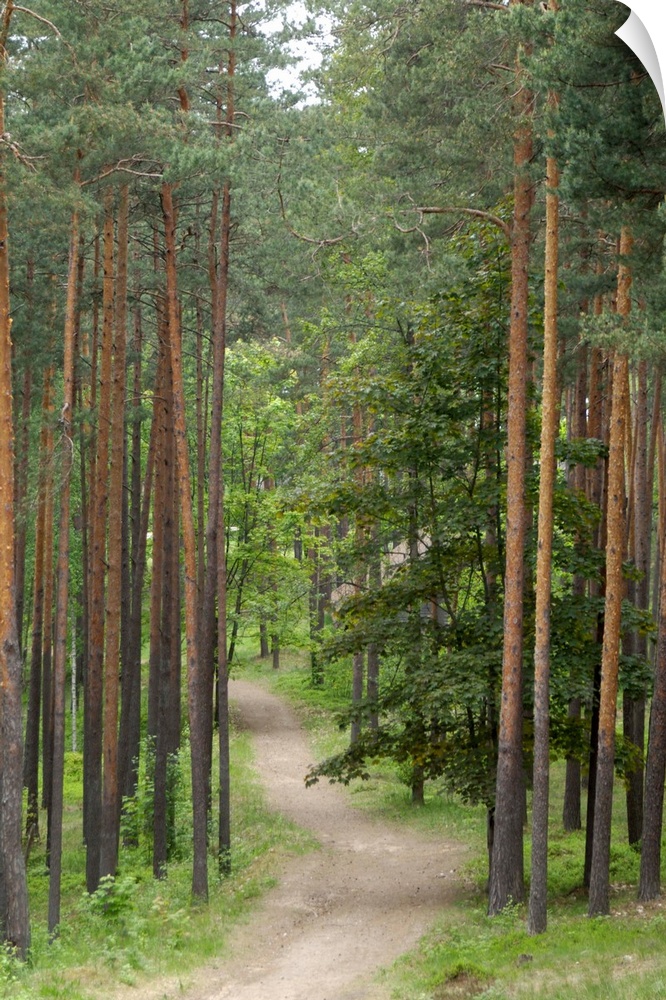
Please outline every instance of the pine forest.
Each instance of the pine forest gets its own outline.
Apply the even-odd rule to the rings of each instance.
[[[166,940],[233,898],[240,913],[258,821],[240,815],[234,678],[259,675],[331,719],[331,737],[300,776],[310,795],[330,783],[361,791],[394,774],[408,814],[424,816],[432,797],[475,819],[473,897],[487,934],[510,925],[534,955],[572,899],[581,936],[637,910],[658,931],[666,757],[666,326],[666,130],[660,97],[642,63],[616,35],[629,11],[615,0],[311,0],[307,3],[168,0],[4,0],[0,18],[0,935],[0,997],[80,997],[63,971],[58,989],[29,985],[27,968],[50,963],[98,920],[109,940],[133,935],[131,895],[144,890]],[[570,997],[578,992],[504,992],[462,961],[417,996]],[[644,993],[579,993],[589,997],[666,996],[663,944],[658,984]],[[185,890],[178,905],[163,900],[178,879]],[[569,854],[572,877],[563,890],[557,874]]]

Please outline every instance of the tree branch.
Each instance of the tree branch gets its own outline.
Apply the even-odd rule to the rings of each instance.
[[[53,22],[31,10],[22,6],[12,4],[14,10],[25,13],[33,18],[49,27],[59,39],[66,47],[72,56],[75,63],[76,59],[75,51],[72,45],[66,41],[59,30]],[[11,6],[8,2],[7,7]]]
[[[43,160],[44,156],[30,156],[24,153],[18,144],[12,140],[10,134],[6,132],[0,136],[0,144],[7,146],[11,151],[16,159],[35,173],[36,169],[33,161],[38,160]]]
[[[277,193],[279,201],[281,215],[287,229],[291,235],[298,239],[311,245],[315,245],[319,248],[335,245],[341,243],[347,238],[347,233],[334,238],[324,239],[318,239],[306,236],[297,232],[290,224],[287,218],[285,206],[280,186],[281,176],[280,172],[277,179]]]
[[[486,8],[494,10],[500,10],[504,11],[509,10],[507,6],[501,3],[491,2],[491,0],[465,0],[465,5],[475,7]]]
[[[483,219],[494,224],[500,228],[506,237],[508,241],[511,241],[511,226],[498,216],[486,211],[464,207],[451,207],[417,207],[416,211],[422,215],[437,214],[453,214],[460,213]]]
[[[9,33],[11,17],[14,9],[13,0],[7,0],[2,17],[2,27],[0,30],[0,61],[4,63],[6,59],[6,46]]]
[[[163,179],[163,172],[152,172],[136,170],[125,164],[141,162],[142,157],[136,156],[130,159],[122,160],[116,164],[104,170],[100,174],[81,182],[81,187],[88,186],[106,178],[116,172],[123,172],[138,177],[144,177],[156,179]]]

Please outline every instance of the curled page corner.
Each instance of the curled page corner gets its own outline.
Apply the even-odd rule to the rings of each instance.
[[[666,104],[664,90],[664,75],[661,70],[666,64],[666,31],[663,30],[666,25],[666,6],[659,0],[622,0],[623,4],[631,8],[631,13],[628,19],[615,34],[628,45],[640,60],[651,78],[659,95],[664,113],[666,115]]]

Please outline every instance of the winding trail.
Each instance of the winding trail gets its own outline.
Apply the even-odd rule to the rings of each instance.
[[[444,906],[460,892],[455,873],[466,851],[463,846],[374,820],[351,806],[344,791],[325,782],[306,789],[303,779],[312,758],[297,717],[287,704],[258,685],[237,679],[230,684],[230,694],[243,727],[252,734],[257,770],[271,806],[315,834],[322,849],[286,861],[277,886],[268,892],[249,921],[232,932],[228,958],[199,971],[179,995],[187,1000],[384,1000],[387,994],[374,979],[377,971],[414,946]],[[171,994],[160,990],[160,999]]]

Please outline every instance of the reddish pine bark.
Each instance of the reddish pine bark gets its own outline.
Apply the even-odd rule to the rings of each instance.
[[[167,311],[173,385],[173,419],[176,447],[177,473],[184,554],[185,610],[188,692],[191,754],[193,819],[193,869],[192,892],[194,897],[203,900],[208,899],[207,848],[206,712],[202,702],[202,672],[198,654],[197,613],[198,602],[196,570],[196,544],[192,504],[182,365],[182,349],[177,286],[176,235],[176,222],[171,185],[165,182],[162,186],[162,205],[165,231]]]
[[[609,913],[609,875],[613,780],[614,775],[615,736],[620,644],[621,605],[624,594],[622,570],[625,531],[624,510],[625,499],[624,468],[627,403],[628,365],[627,356],[618,353],[614,360],[609,455],[606,565],[606,593],[604,613],[604,627],[594,819],[588,912],[590,916]],[[620,316],[628,316],[630,311],[631,272],[627,263],[632,246],[632,235],[624,228],[620,244],[620,262],[618,274],[618,296],[617,309]]]
[[[4,939],[16,949],[20,957],[24,957],[30,944],[30,932],[26,874],[21,842],[22,781],[21,687],[21,661],[16,620],[14,564],[14,474],[11,360],[12,355],[10,305],[7,209],[4,169],[0,161],[0,426],[3,430],[0,440],[0,774],[2,789],[0,804],[0,851],[5,892]],[[3,62],[13,3],[9,0],[5,7],[0,43],[0,54]],[[4,97],[0,93],[0,134],[4,134]]]
[[[115,292],[114,354],[113,358],[110,441],[110,466],[108,508],[107,583],[105,629],[102,818],[100,845],[100,876],[115,875],[117,866],[120,806],[118,776],[118,721],[120,666],[120,640],[123,548],[122,527],[123,495],[123,476],[125,441],[126,329],[129,194],[127,185],[121,188],[118,215],[118,247]]]
[[[648,476],[648,430],[649,418],[647,361],[640,361],[638,368],[638,378],[635,413],[636,423],[633,468],[633,524],[632,551],[635,568],[640,575],[634,586],[634,603],[638,609],[645,610],[649,609],[649,588],[652,483]],[[626,794],[628,838],[630,844],[638,845],[642,839],[643,810],[644,769],[642,763],[629,773]],[[623,700],[624,734],[637,748],[641,755],[644,749],[646,700],[644,693],[634,698],[624,691]],[[647,636],[637,633],[631,637],[632,653],[643,658],[647,658]]]
[[[534,750],[532,828],[532,859],[528,919],[528,929],[531,934],[545,933],[547,922],[547,880],[549,781],[549,757],[550,623],[553,531],[553,499],[556,469],[555,448],[559,422],[559,407],[557,374],[558,328],[559,199],[557,192],[559,175],[556,161],[550,156],[547,161],[546,246],[545,256],[543,385],[537,556],[534,669]]]
[[[507,517],[505,547],[504,641],[493,847],[489,886],[489,915],[496,915],[510,902],[520,902],[524,897],[523,848],[524,781],[522,762],[522,668],[524,557],[526,522],[526,501],[525,494],[527,385],[529,376],[527,354],[528,312],[528,272],[531,235],[530,218],[533,197],[528,168],[532,155],[531,96],[521,89],[518,99],[522,119],[516,134],[514,146],[514,213],[511,236],[512,283],[510,324],[507,435]]]

